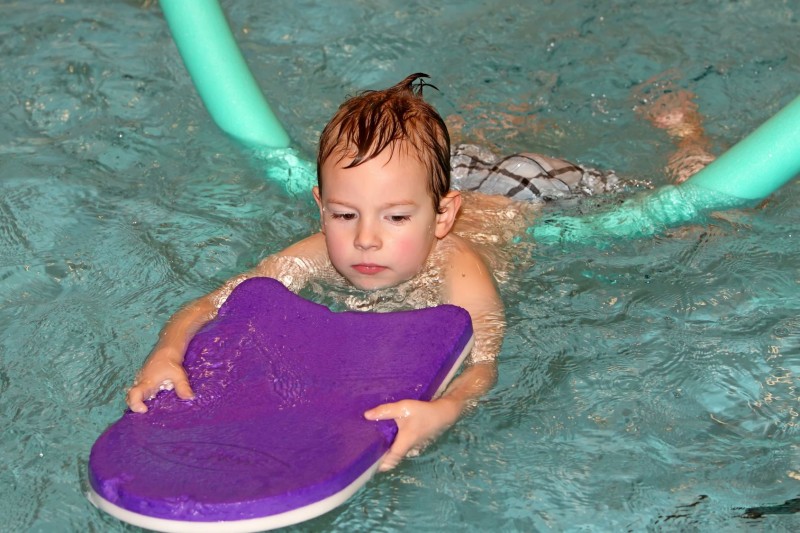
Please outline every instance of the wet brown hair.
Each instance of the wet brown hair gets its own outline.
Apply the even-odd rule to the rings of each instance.
[[[450,139],[446,125],[436,110],[423,99],[423,87],[438,88],[422,80],[430,76],[422,73],[415,73],[393,86],[383,90],[368,90],[346,100],[340,107],[321,133],[317,158],[317,171],[318,187],[322,189],[321,167],[331,157],[339,157],[338,161],[352,156],[352,160],[345,168],[353,168],[374,158],[386,149],[395,150],[402,141],[408,143],[416,156],[429,170],[428,189],[432,197],[435,211],[439,212],[440,199],[450,190]]]

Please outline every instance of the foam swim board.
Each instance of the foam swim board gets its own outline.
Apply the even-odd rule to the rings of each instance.
[[[430,400],[443,390],[472,346],[472,322],[466,310],[452,305],[391,313],[335,312],[295,295],[271,278],[251,278],[237,287],[220,309],[217,318],[203,327],[190,342],[184,362],[196,397],[193,401],[180,401],[173,392],[163,392],[149,402],[147,414],[126,413],[96,440],[89,458],[90,500],[99,508],[128,523],[161,531],[255,531],[285,526],[318,516],[341,504],[369,480],[398,431],[394,421],[367,421],[362,413],[381,404],[402,399]]]

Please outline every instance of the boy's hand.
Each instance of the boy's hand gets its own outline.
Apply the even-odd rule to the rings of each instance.
[[[373,421],[394,419],[398,426],[398,433],[392,446],[379,466],[379,471],[383,472],[393,469],[410,452],[418,451],[437,437],[456,422],[461,412],[461,408],[456,401],[444,397],[430,402],[411,400],[404,400],[393,403],[383,404],[364,413],[364,417]]]
[[[155,354],[145,364],[136,379],[133,386],[127,393],[126,402],[131,410],[138,413],[145,413],[148,409],[143,401],[151,399],[161,390],[174,390],[178,397],[184,400],[194,399],[194,394],[189,384],[187,375],[181,363],[176,362],[170,358],[164,357],[159,357]]]

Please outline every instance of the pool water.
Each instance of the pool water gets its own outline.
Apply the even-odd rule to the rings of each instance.
[[[499,382],[473,415],[461,421],[423,454],[374,479],[344,506],[293,529],[300,531],[794,531],[800,525],[800,186],[795,180],[758,207],[727,213],[655,238],[614,242],[609,246],[539,246],[502,290],[510,325],[501,357]],[[123,395],[166,319],[181,305],[318,227],[310,196],[293,196],[267,177],[263,155],[250,153],[216,129],[195,94],[157,6],[134,0],[5,0],[0,31],[0,512],[2,531],[135,531],[97,510],[85,498],[87,457],[93,441],[124,409]],[[635,115],[634,86],[659,74],[694,92],[718,154],[793,99],[800,84],[800,3],[710,0],[681,2],[576,0],[550,1],[358,1],[230,0],[223,3],[247,58],[302,156],[312,154],[319,131],[343,97],[364,88],[389,86],[413,71],[428,72],[441,91],[428,96],[452,125],[455,138],[489,145],[501,152],[538,151],[663,184],[671,145],[666,135]],[[601,210],[616,199],[600,199],[577,206],[550,206],[548,210]]]

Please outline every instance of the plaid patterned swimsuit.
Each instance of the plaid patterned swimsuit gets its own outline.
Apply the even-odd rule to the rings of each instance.
[[[501,158],[486,148],[468,144],[461,144],[453,147],[451,158],[451,176],[453,188],[468,191],[477,191],[485,194],[500,195],[517,200],[536,203],[582,196],[589,196],[619,190],[623,185],[623,181],[613,172],[603,172],[571,163],[567,161],[532,153],[521,153]]]

